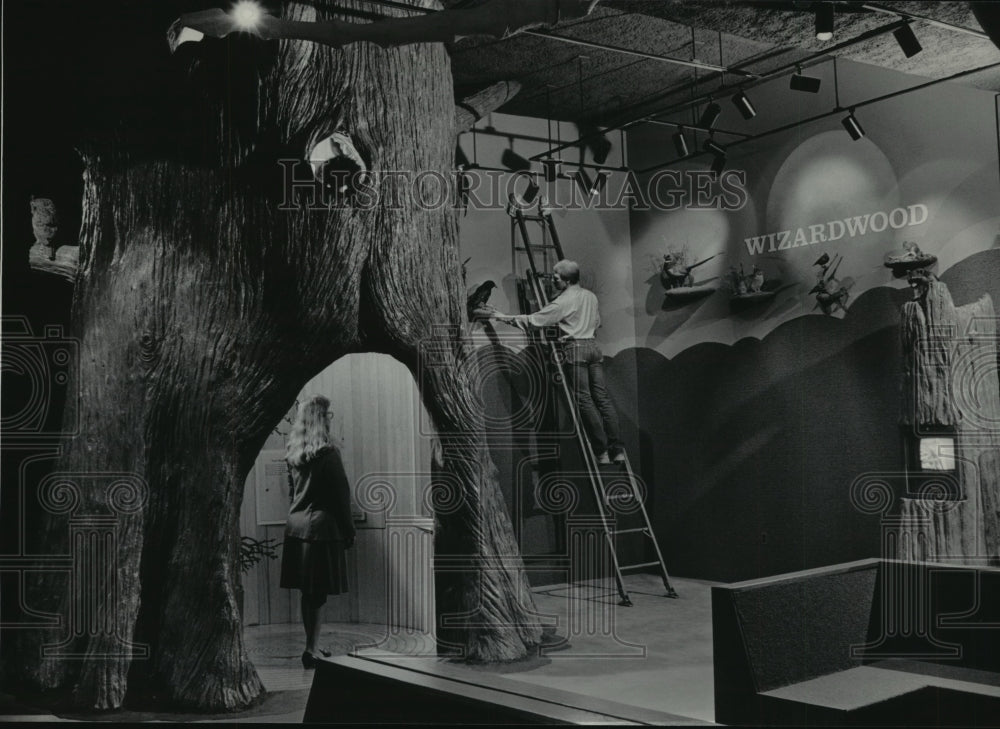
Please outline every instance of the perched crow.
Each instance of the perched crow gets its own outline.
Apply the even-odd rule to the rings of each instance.
[[[482,317],[488,317],[489,310],[477,313],[477,311],[483,308],[488,300],[492,291],[496,286],[495,282],[491,280],[487,280],[476,288],[467,298],[467,310],[469,322]]]

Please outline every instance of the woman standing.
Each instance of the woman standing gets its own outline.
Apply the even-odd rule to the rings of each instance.
[[[314,668],[318,652],[325,656],[330,653],[317,647],[322,625],[320,611],[328,596],[348,591],[346,549],[352,546],[355,534],[351,516],[350,488],[339,452],[331,442],[329,400],[321,396],[315,396],[300,406],[286,449],[286,461],[288,465],[291,505],[286,523],[281,568],[280,587],[301,590],[301,613],[306,636],[306,647],[301,659],[305,668]]]

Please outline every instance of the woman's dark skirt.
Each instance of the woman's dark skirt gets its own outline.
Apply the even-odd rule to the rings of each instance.
[[[315,541],[286,536],[284,540],[281,565],[280,588],[299,589],[306,593],[317,595],[334,595],[344,593],[348,591],[346,550],[342,541],[331,541],[327,540]]]

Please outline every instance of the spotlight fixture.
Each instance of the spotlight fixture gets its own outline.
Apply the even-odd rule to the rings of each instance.
[[[501,158],[502,164],[510,170],[514,172],[527,171],[531,169],[532,165],[530,161],[522,156],[514,152],[512,149],[508,148],[503,151]]]
[[[699,122],[699,127],[706,129],[712,129],[717,120],[721,112],[720,106],[715,102],[711,102],[706,107]]]
[[[529,180],[528,185],[524,193],[521,198],[526,205],[531,205],[537,197],[540,191],[540,188],[533,178]]]
[[[713,160],[710,170],[714,175],[718,176],[722,172],[725,167],[726,163],[726,157],[723,155],[716,155]]]
[[[739,111],[745,120],[749,120],[755,117],[757,112],[749,99],[743,91],[741,91],[732,98],[733,103]]]
[[[592,149],[593,159],[596,164],[603,164],[607,159],[612,148],[612,144],[605,136],[600,136],[592,141],[588,146]]]
[[[704,144],[704,150],[712,153],[717,156],[725,156],[726,150],[712,139],[708,139]]]
[[[558,176],[558,171],[561,164],[561,160],[550,158],[540,160],[544,171],[544,178],[547,183],[555,182]]]
[[[818,93],[821,83],[821,79],[816,77],[801,75],[801,69],[797,69],[797,72],[790,77],[790,89],[803,92],[812,93]]]
[[[921,51],[922,47],[917,38],[911,26],[907,24],[896,29],[893,33],[896,40],[904,54],[908,59]]]
[[[677,132],[672,135],[673,143],[679,157],[686,157],[689,153],[689,148],[686,136],[684,134],[683,127],[680,127]]]
[[[606,161],[612,149],[612,142],[608,139],[597,125],[587,121],[578,121],[577,126],[581,136],[587,139],[586,146],[591,150],[595,164],[601,165]]]
[[[841,122],[844,127],[853,140],[856,141],[865,136],[865,132],[856,118],[852,109],[848,115]]]
[[[815,19],[816,39],[823,41],[828,41],[832,39],[834,27],[834,7],[832,3],[828,2],[822,2],[817,6]]]

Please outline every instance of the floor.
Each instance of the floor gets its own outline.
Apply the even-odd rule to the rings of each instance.
[[[355,650],[366,656],[386,656],[397,662],[434,663],[454,672],[479,673],[487,683],[491,674],[502,674],[505,679],[523,683],[527,693],[536,685],[688,717],[695,723],[714,721],[710,582],[673,579],[679,598],[666,598],[658,576],[636,574],[625,579],[634,606],[621,608],[610,582],[534,589],[536,605],[546,622],[555,626],[555,641],[539,655],[511,664],[472,666],[438,657],[430,636],[408,634],[390,635],[384,626],[339,623],[325,625],[321,644],[337,656]],[[112,721],[160,721],[301,723],[313,673],[302,668],[300,660],[303,640],[301,625],[249,626],[245,632],[248,651],[269,694],[265,702],[248,713],[206,716],[119,712],[105,718]],[[51,721],[60,719],[44,713],[11,713],[0,710],[0,721]],[[62,717],[66,720],[95,717]]]

